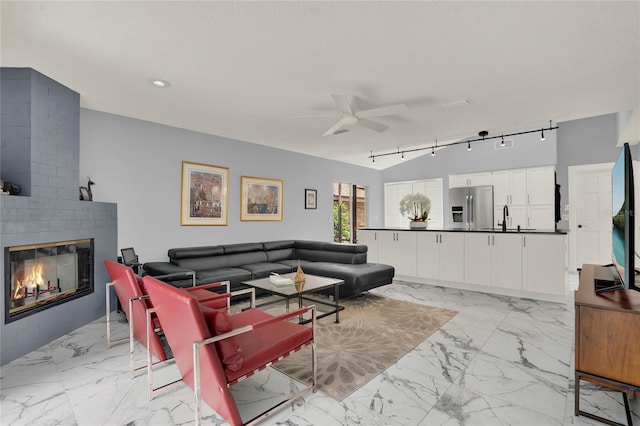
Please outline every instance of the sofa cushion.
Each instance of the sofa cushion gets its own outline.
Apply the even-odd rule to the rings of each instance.
[[[215,256],[224,254],[223,248],[219,246],[203,246],[199,247],[173,248],[168,250],[168,257],[171,259],[176,259],[197,258],[211,256]]]
[[[264,251],[262,243],[240,243],[238,244],[231,244],[220,246],[224,249],[224,253],[227,255],[241,253],[256,252],[260,252]]]
[[[222,340],[215,343],[216,349],[220,359],[224,367],[232,371],[237,371],[243,366],[243,355],[238,337],[234,336]],[[217,336],[234,330],[229,316],[226,310],[214,309],[201,305],[200,307],[205,317],[210,332],[212,336]]]
[[[197,277],[199,282],[209,282],[227,281],[237,282],[246,281],[252,279],[252,275],[250,271],[239,268],[228,268],[222,268],[210,270],[197,271]]]
[[[295,250],[292,246],[291,248],[287,248],[275,249],[266,251],[267,258],[269,262],[279,262],[285,260],[295,259]]]
[[[330,251],[301,248],[296,248],[296,258],[302,259],[314,262],[330,262],[351,264],[366,263],[366,252],[362,253],[352,253],[337,251]]]
[[[240,267],[240,265],[250,264],[263,262],[267,262],[267,255],[263,250],[258,252],[249,252],[233,254],[225,255],[228,261],[228,265],[231,267]]]
[[[367,263],[354,265],[323,262],[311,262],[304,271],[306,273],[345,280],[345,283],[339,287],[340,297],[346,297],[361,293],[385,284],[392,282],[394,274],[394,268],[390,265]],[[323,291],[323,293],[333,294],[333,288],[329,291]]]
[[[263,247],[265,251],[266,251],[295,248],[295,241],[293,240],[283,240],[279,241],[275,241],[263,242]]]
[[[288,266],[281,263],[272,263],[267,262],[263,263],[258,263],[243,265],[240,267],[249,271],[252,273],[254,279],[263,278],[269,276],[271,272],[280,273],[287,273],[292,271],[291,267]]]
[[[209,256],[197,258],[188,258],[172,259],[172,263],[173,263],[181,267],[196,271],[204,270],[209,269],[213,269],[222,268],[230,266],[227,256],[223,255],[217,255],[213,256]]]
[[[303,260],[295,259],[292,259],[288,260],[282,260],[277,263],[279,263],[287,266],[291,268],[291,271],[297,271],[298,265],[300,265],[304,272],[311,267],[311,266],[314,262]]]

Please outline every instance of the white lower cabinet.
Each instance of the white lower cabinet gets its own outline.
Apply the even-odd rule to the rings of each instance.
[[[367,230],[359,230],[359,243],[368,245],[368,261],[391,265],[396,268],[396,276],[414,277],[417,282],[424,282],[472,290],[477,286],[482,291],[492,291],[498,294],[538,298],[544,300],[563,301],[566,296],[567,264],[566,235],[506,232],[462,232]]]
[[[448,232],[420,232],[417,236],[417,242],[416,247],[418,260],[417,261],[417,276],[423,278],[450,281],[463,281],[464,277],[464,233]]]
[[[513,289],[522,289],[522,259],[521,236],[517,234],[477,233],[467,233],[465,237],[465,283]]]
[[[366,245],[368,247],[367,252],[367,262],[372,263],[378,263],[378,249],[377,234],[379,231],[360,229],[358,229],[357,232],[358,239],[357,243]]]
[[[523,237],[523,290],[539,293],[549,294],[564,295],[566,291],[565,287],[566,279],[566,238],[562,238],[558,236],[529,234]]]
[[[377,236],[378,246],[377,250],[378,254],[378,263],[386,264],[394,266],[396,275],[411,276],[416,276],[416,264],[417,260],[416,253],[416,232],[408,231],[377,231]]]

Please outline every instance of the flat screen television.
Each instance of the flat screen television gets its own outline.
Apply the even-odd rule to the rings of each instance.
[[[635,207],[633,166],[629,144],[625,143],[613,167],[611,176],[612,194],[612,263],[613,282],[605,280],[599,284],[596,281],[596,293],[620,289],[634,289],[640,291],[640,287],[636,286],[635,281],[635,236],[634,211]]]

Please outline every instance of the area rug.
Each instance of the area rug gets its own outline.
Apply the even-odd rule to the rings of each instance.
[[[416,304],[368,294],[356,298],[340,301],[345,308],[340,314],[340,324],[335,324],[333,315],[317,320],[316,330],[317,364],[317,376],[319,389],[339,402],[386,369],[415,347],[456,315],[456,311]],[[301,381],[311,383],[312,368],[310,358],[311,348],[307,348],[275,364],[275,368]]]

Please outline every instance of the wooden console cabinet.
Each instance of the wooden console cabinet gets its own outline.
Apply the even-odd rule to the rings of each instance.
[[[640,292],[632,290],[617,290],[596,295],[595,290],[594,278],[603,273],[603,266],[585,264],[581,270],[579,287],[575,295],[575,366],[576,380],[575,415],[583,415],[610,424],[619,424],[579,410],[579,397],[580,379],[623,392],[627,418],[631,425],[627,397],[632,398],[636,395],[640,395]]]

